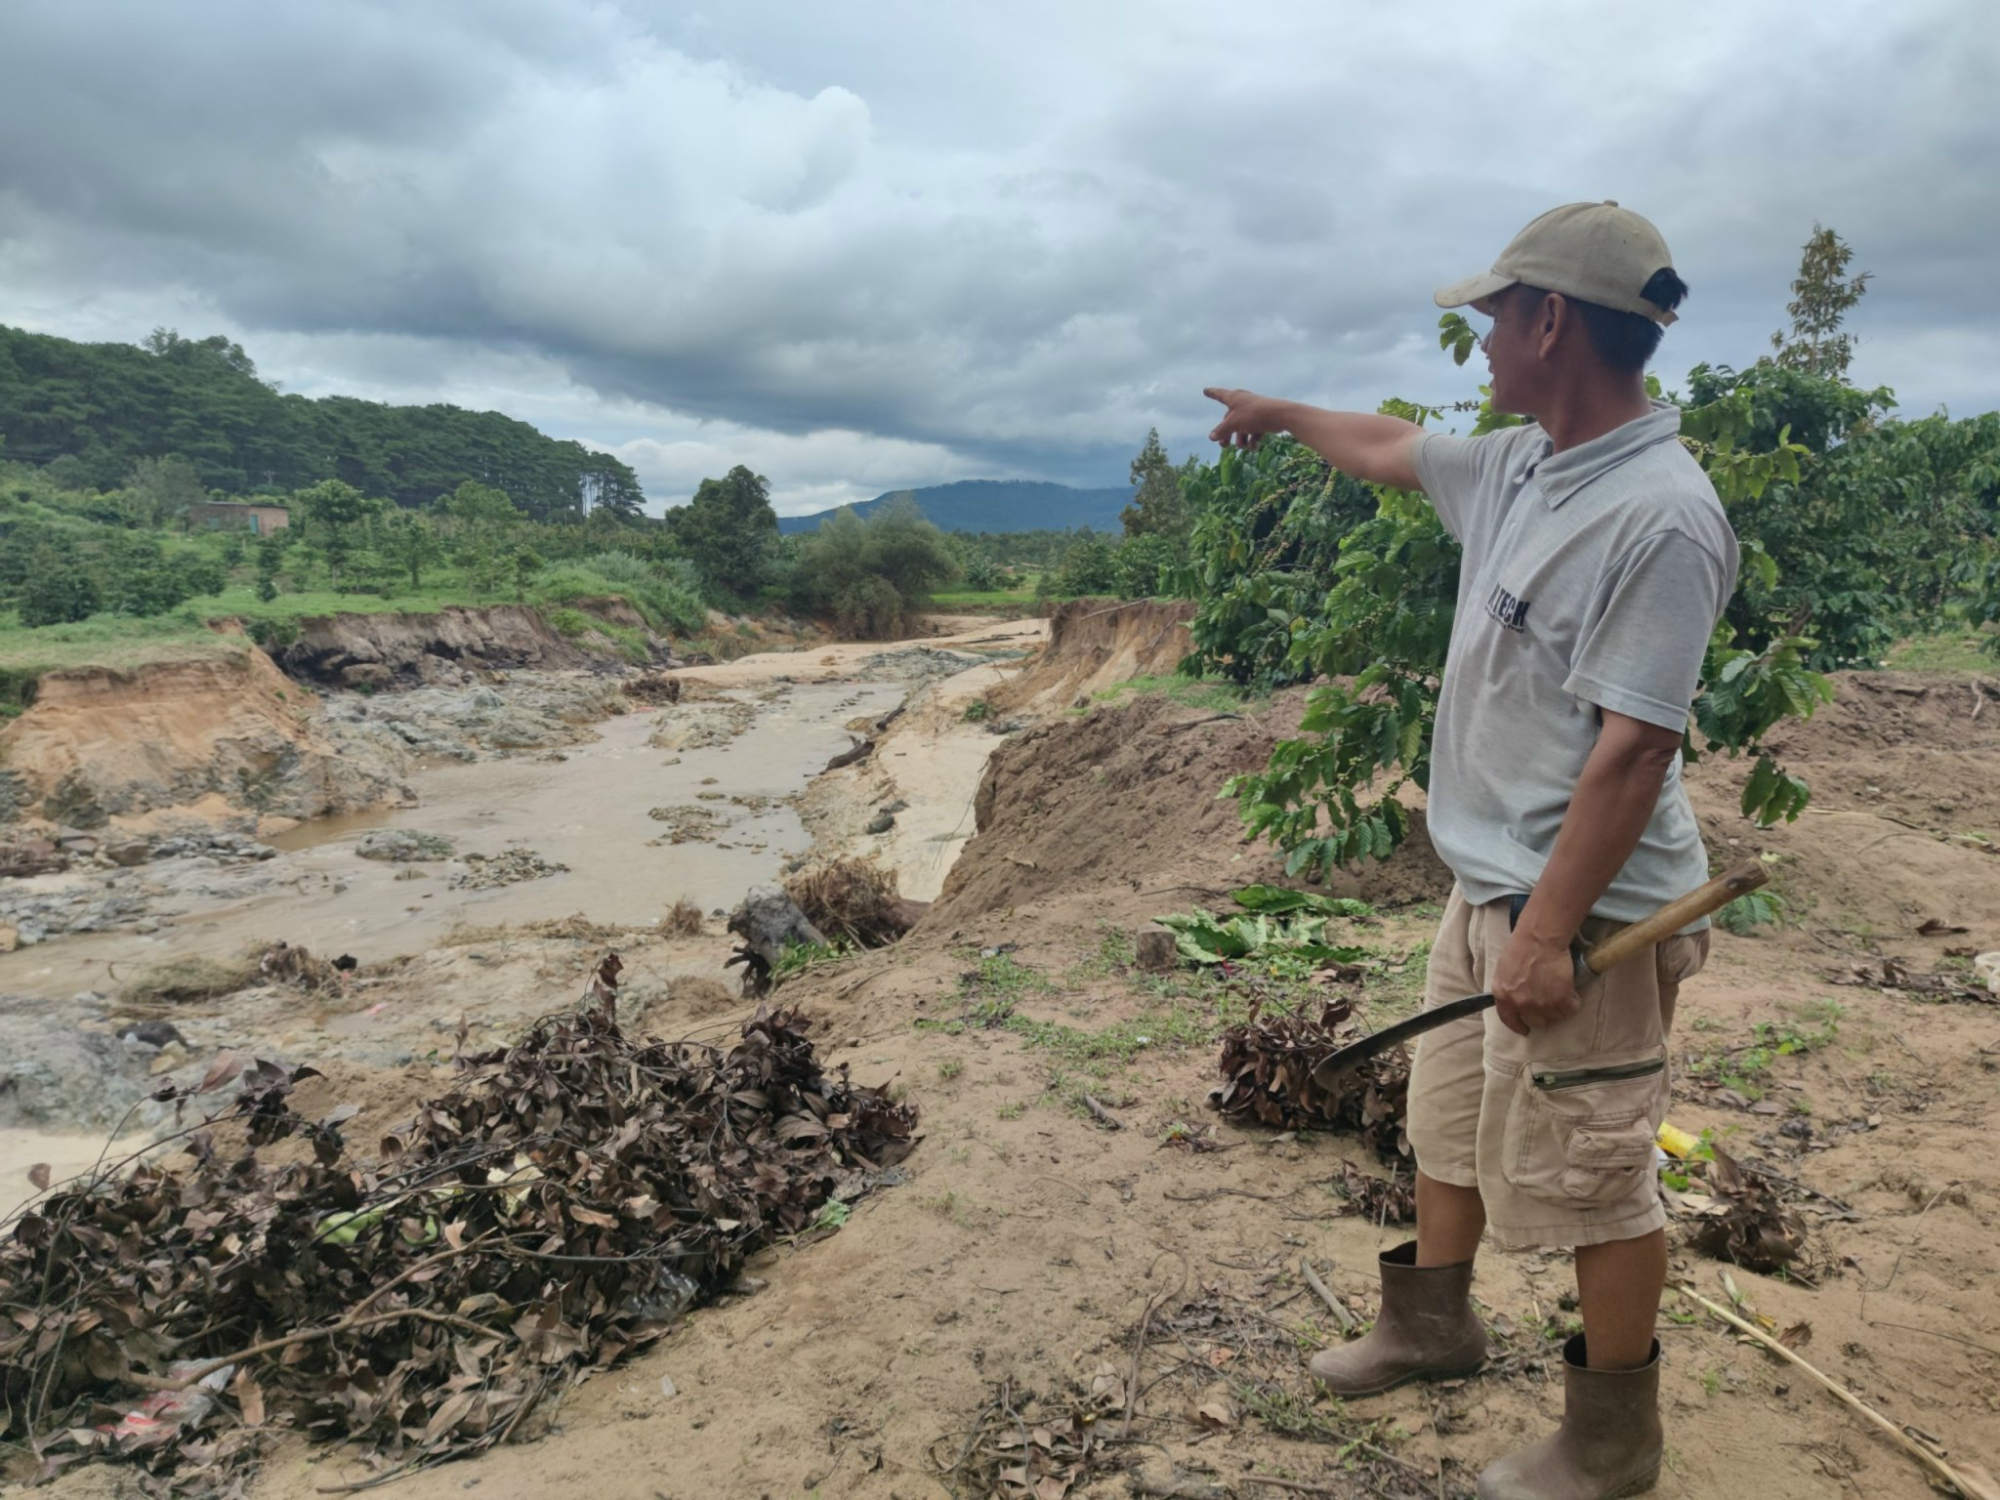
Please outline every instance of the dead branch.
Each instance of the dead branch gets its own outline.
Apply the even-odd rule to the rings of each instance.
[[[1897,1425],[1779,1341],[1751,1323],[1681,1284],[1674,1288],[1682,1296],[1799,1369],[1875,1427],[1918,1462],[1932,1476],[1973,1500],[1980,1500],[1981,1491],[1944,1460],[1907,1436]]]
[[[1356,1321],[1331,1292],[1315,1271],[1309,1258],[1302,1258],[1300,1264],[1306,1280],[1313,1290],[1333,1314],[1344,1334],[1352,1334],[1358,1325]]]
[[[1094,1097],[1086,1093],[1082,1096],[1082,1101],[1089,1112],[1097,1121],[1109,1129],[1116,1130],[1124,1128],[1123,1122],[1110,1112],[1109,1108]]]

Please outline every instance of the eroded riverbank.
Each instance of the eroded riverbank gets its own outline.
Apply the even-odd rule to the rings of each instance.
[[[463,1020],[475,1037],[502,1036],[546,1006],[549,980],[613,936],[634,958],[634,1003],[668,1003],[692,1018],[734,998],[718,912],[814,853],[869,852],[909,871],[918,900],[932,895],[969,830],[971,792],[997,737],[941,720],[1002,675],[982,658],[1016,656],[1042,634],[1032,620],[903,643],[840,646],[754,657],[682,673],[679,702],[630,702],[600,676],[521,673],[466,694],[338,695],[323,712],[343,733],[406,741],[408,806],[306,822],[258,842],[240,834],[127,870],[94,866],[6,883],[8,900],[54,907],[85,927],[0,954],[0,1043],[12,1058],[0,1099],[0,1181],[16,1181],[31,1163],[75,1157],[89,1131],[114,1126],[161,1074],[195,1075],[222,1050],[388,1070],[423,1065]],[[171,963],[234,964],[279,941],[357,963],[335,989],[304,998],[282,987],[255,987],[212,1004],[161,1005],[145,999],[145,981]],[[893,780],[876,771],[805,795],[816,776],[909,700],[915,712],[882,741],[882,762],[912,768]],[[396,835],[419,835],[449,857],[397,861],[362,857],[363,846]],[[661,916],[684,899],[710,916],[701,933],[661,933]],[[115,1035],[138,1018],[169,1023],[178,1038],[163,1049]],[[861,830],[891,793],[903,806],[884,835]],[[129,1123],[157,1124],[146,1106]],[[527,741],[511,754],[496,738]]]

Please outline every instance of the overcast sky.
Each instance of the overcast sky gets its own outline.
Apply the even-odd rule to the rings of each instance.
[[[1115,484],[1152,424],[1177,456],[1198,447],[1211,419],[1199,388],[1219,382],[1370,409],[1386,394],[1449,401],[1473,383],[1436,351],[1432,288],[1487,266],[1520,223],[1558,202],[1615,197],[1659,223],[1693,292],[1657,366],[1671,386],[1698,360],[1748,364],[1780,324],[1800,245],[1817,220],[1836,226],[1879,279],[1855,316],[1858,380],[1895,386],[1906,412],[1999,407],[2000,5],[1991,0],[1511,0],[1507,3],[1199,0],[726,0],[711,10],[644,0],[0,0],[0,322],[91,340],[136,340],[157,324],[236,337],[286,390],[494,408],[625,457],[658,510],[738,461],[764,472],[788,514],[956,477],[1021,477]]]

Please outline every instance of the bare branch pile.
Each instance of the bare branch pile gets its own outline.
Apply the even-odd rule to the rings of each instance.
[[[626,1037],[606,1002],[575,1014],[542,1020],[517,1047],[460,1060],[465,1076],[364,1159],[343,1138],[351,1106],[312,1122],[294,1112],[288,1096],[312,1070],[257,1063],[220,1130],[193,1129],[184,1166],[145,1165],[58,1191],[0,1228],[0,1403],[5,1437],[30,1442],[50,1473],[93,1453],[128,1455],[146,1466],[155,1493],[237,1492],[266,1436],[282,1426],[362,1445],[382,1472],[429,1465],[532,1432],[567,1386],[665,1334],[687,1306],[726,1284],[749,1253],[810,1227],[826,1203],[856,1199],[914,1146],[915,1110],[823,1070],[796,1012],[758,1013],[732,1049]]]

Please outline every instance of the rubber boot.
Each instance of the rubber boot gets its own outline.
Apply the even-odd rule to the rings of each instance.
[[[1641,1368],[1622,1372],[1588,1369],[1584,1336],[1576,1335],[1565,1344],[1565,1410],[1561,1425],[1553,1435],[1484,1469],[1476,1488],[1480,1500],[1620,1500],[1652,1490],[1658,1477],[1664,1444],[1658,1410],[1659,1344],[1655,1340],[1649,1362]]]
[[[1381,1311],[1371,1331],[1359,1340],[1322,1351],[1311,1360],[1310,1373],[1336,1395],[1347,1398],[1381,1394],[1414,1380],[1464,1377],[1478,1371],[1487,1354],[1486,1332],[1470,1303],[1471,1261],[1435,1268],[1416,1267],[1416,1244],[1413,1240],[1380,1255]]]

